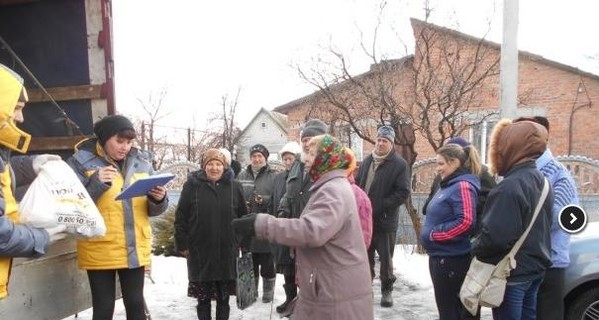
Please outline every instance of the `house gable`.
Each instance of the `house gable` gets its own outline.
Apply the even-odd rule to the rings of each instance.
[[[256,144],[263,144],[269,151],[270,155],[270,159],[277,159],[277,153],[287,141],[286,116],[261,108],[243,130],[240,134],[236,144],[236,158],[243,165],[249,164],[249,148]]]

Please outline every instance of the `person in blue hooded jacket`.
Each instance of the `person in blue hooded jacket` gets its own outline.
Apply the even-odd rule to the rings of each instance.
[[[437,150],[437,170],[441,178],[440,187],[429,203],[425,223],[421,232],[421,241],[429,256],[429,270],[434,288],[436,305],[440,316],[440,320],[467,319],[471,317],[463,307],[459,297],[459,291],[469,267],[471,259],[471,238],[476,225],[476,207],[478,195],[480,188],[480,177],[481,165],[478,153],[473,150],[471,146],[463,147],[457,144],[447,144]]]

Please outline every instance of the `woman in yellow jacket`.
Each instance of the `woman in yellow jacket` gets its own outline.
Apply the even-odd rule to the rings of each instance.
[[[93,315],[94,320],[112,319],[115,299],[115,277],[118,272],[125,307],[128,320],[145,319],[143,294],[144,268],[150,264],[151,244],[151,229],[149,218],[160,214],[169,206],[165,188],[161,186],[153,188],[146,197],[137,197],[121,200],[115,200],[116,196],[125,188],[138,179],[153,174],[150,154],[131,146],[136,134],[133,124],[125,117],[118,115],[110,115],[94,124],[95,137],[81,142],[76,146],[76,153],[67,161],[78,175],[103,216],[107,229],[105,237],[81,240],[77,244],[79,267],[87,271],[92,295]]]

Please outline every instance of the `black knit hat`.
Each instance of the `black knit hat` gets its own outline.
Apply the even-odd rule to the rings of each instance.
[[[258,152],[260,152],[264,157],[264,158],[268,160],[269,155],[269,151],[268,150],[264,145],[260,144],[256,144],[249,149],[250,157],[253,153]]]
[[[110,115],[103,118],[94,124],[94,133],[102,146],[113,136],[123,132],[127,130],[131,130],[135,131],[134,127],[131,121],[127,118],[123,116],[119,115]]]
[[[301,131],[300,138],[301,139],[305,138],[306,137],[312,137],[320,135],[322,135],[328,132],[328,126],[322,121],[318,119],[311,119],[305,123]]]

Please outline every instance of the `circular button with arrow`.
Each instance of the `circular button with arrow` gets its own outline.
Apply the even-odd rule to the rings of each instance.
[[[569,233],[576,233],[582,230],[586,226],[587,222],[587,215],[584,210],[580,207],[576,205],[569,205],[562,208],[562,209],[559,215],[559,223],[561,228],[565,231]]]

